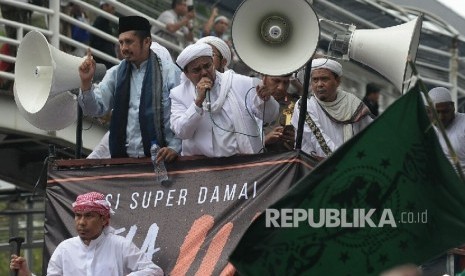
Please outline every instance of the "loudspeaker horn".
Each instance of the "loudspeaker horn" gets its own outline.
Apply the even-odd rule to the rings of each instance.
[[[308,2],[304,0],[245,0],[240,5],[233,16],[231,32],[233,47],[239,58],[253,70],[262,74],[277,76],[290,74],[302,67],[311,59],[316,49],[319,40],[320,32],[318,17]]]
[[[410,88],[413,84],[409,82],[412,76],[412,69],[408,62],[410,59],[413,63],[416,58],[416,54],[418,49],[423,17],[422,14],[415,19],[403,24],[391,27],[376,29],[368,29],[356,30],[352,24],[344,34],[334,34],[329,49],[329,56],[337,58],[350,59],[357,61],[373,69],[382,75],[392,83],[402,93]],[[331,23],[340,24],[336,22]]]
[[[15,84],[13,88],[14,94],[14,98],[20,114],[30,123],[37,128],[48,131],[59,130],[65,128],[77,120],[77,96],[68,91],[57,94],[49,99],[48,100],[42,109],[34,113],[29,113],[21,104],[18,98],[18,93]]]
[[[77,116],[76,96],[69,92],[80,88],[80,79],[78,69],[86,57],[77,57],[63,52],[48,44],[47,40],[43,34],[37,31],[30,31],[23,38],[18,48],[15,66],[15,82],[14,91],[16,104],[23,117],[36,127],[48,131],[62,129],[74,122]],[[100,81],[106,73],[106,67],[102,64],[97,64],[96,72],[94,77],[94,81]]]

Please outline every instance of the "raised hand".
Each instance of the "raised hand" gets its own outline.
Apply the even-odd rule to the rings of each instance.
[[[81,79],[81,89],[82,91],[86,91],[90,89],[92,84],[92,80],[94,76],[96,65],[96,63],[92,56],[90,48],[88,48],[86,57],[79,67],[79,75]]]
[[[265,86],[257,85],[256,90],[258,96],[264,101],[268,101],[270,99],[271,95],[271,90]]]

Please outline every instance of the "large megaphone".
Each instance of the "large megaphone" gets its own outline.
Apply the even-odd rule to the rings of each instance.
[[[77,120],[77,96],[67,91],[55,95],[49,98],[43,108],[35,113],[31,113],[26,110],[25,109],[20,102],[18,96],[18,92],[15,84],[13,88],[14,92],[14,98],[20,114],[30,123],[37,128],[48,131],[59,130],[65,128]]]
[[[370,67],[382,75],[387,79],[394,84],[397,89],[402,93],[410,88],[414,84],[410,81],[413,72],[411,67],[408,63],[409,60],[415,62],[421,31],[423,15],[419,15],[416,19],[403,24],[391,27],[378,29],[370,29],[356,30],[355,26],[351,25],[343,32],[339,34],[335,33],[329,47],[328,55],[332,57],[345,59],[347,60],[352,59]],[[342,24],[336,22],[321,20],[320,25],[325,21],[334,24]]]
[[[18,49],[15,66],[15,83],[14,87],[15,101],[18,108],[23,117],[34,126],[40,129],[49,131],[63,129],[76,121],[77,115],[77,105],[76,96],[68,92],[80,88],[80,79],[78,69],[85,58],[73,56],[63,52],[48,44],[47,40],[43,34],[37,31],[31,31],[25,35],[20,44]],[[94,77],[94,81],[98,81],[102,79],[106,71],[105,65],[101,64],[97,64],[96,72]]]
[[[253,70],[263,74],[276,76],[289,74],[303,67],[312,57],[317,47],[320,33],[318,17],[308,2],[304,0],[261,0],[245,0],[240,5],[233,16],[231,34],[234,49],[241,60]]]

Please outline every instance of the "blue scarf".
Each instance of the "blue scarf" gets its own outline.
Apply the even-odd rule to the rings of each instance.
[[[154,52],[150,51],[150,56],[148,60],[147,69],[143,79],[141,95],[139,106],[139,120],[145,156],[150,156],[150,149],[152,142],[156,142],[160,147],[165,147],[167,143],[164,136],[164,131],[162,99],[162,78],[160,61]],[[130,83],[132,65],[124,59],[118,69],[116,89],[114,99],[114,106],[110,126],[109,144],[111,156],[113,158],[127,157],[126,144],[126,133],[129,104]]]

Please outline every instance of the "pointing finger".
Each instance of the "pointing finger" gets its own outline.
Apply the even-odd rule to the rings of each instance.
[[[89,59],[93,59],[92,55],[91,50],[90,48],[87,48],[87,58]]]

